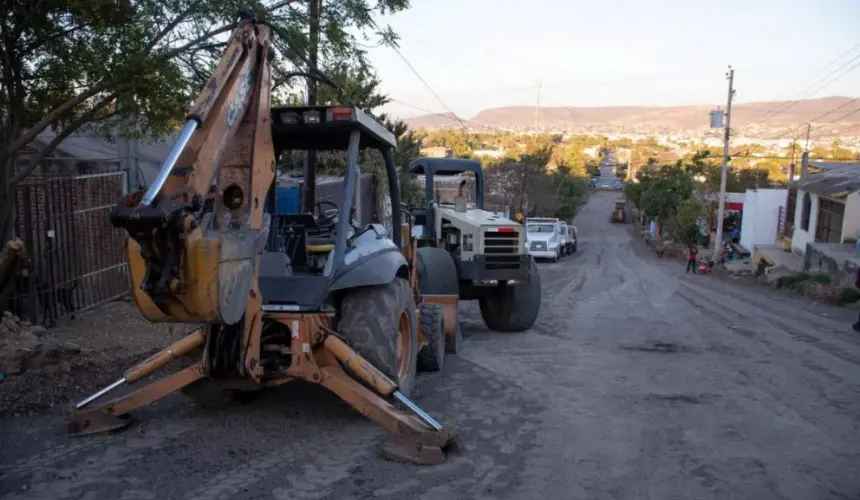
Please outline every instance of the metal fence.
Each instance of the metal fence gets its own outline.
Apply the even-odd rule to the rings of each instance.
[[[126,192],[126,172],[109,172],[83,175],[67,175],[37,174],[29,177],[16,188],[16,234],[26,245],[28,260],[17,282],[17,291],[9,306],[19,316],[38,324],[52,324],[59,320],[123,296],[128,292],[127,266],[124,253],[125,233],[111,225],[108,217],[110,209]]]

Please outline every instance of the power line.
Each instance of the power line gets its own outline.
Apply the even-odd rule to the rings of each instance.
[[[784,106],[775,112],[750,125],[760,125],[768,120],[794,106],[804,99],[816,92],[821,90],[831,84],[840,79],[855,69],[860,66],[860,62],[859,62],[831,80],[827,82],[824,81],[834,74],[850,64],[860,60],[860,53],[858,55],[829,74],[814,84],[813,83],[813,88],[797,99]],[[824,82],[823,84],[816,87],[814,86]],[[795,129],[790,129],[787,133],[789,133]]]
[[[443,113],[425,108],[394,98],[388,98],[391,101],[427,114],[441,117],[454,122],[460,122],[454,117],[452,117],[450,113]],[[468,123],[493,131],[498,131],[499,127],[489,124],[485,124],[481,122],[477,122],[472,120],[468,120]]]
[[[812,76],[819,74],[852,52],[860,46],[860,43],[858,43],[832,60],[827,64],[819,69],[812,75],[803,80],[796,88],[799,94],[810,87],[808,86],[804,87],[804,83],[810,80]],[[768,114],[759,121],[750,125],[760,124],[778,114],[784,111],[794,104],[790,104],[774,111],[772,114]],[[826,79],[835,72],[835,71],[823,78]],[[817,81],[813,86],[822,80]],[[837,71],[842,68],[840,68],[836,70]]]
[[[813,123],[817,120],[849,105],[860,100],[860,98],[855,98],[815,118],[803,125],[790,129],[775,137],[771,140],[777,140],[786,136],[796,130],[800,130],[806,126],[808,132]],[[847,114],[832,120],[826,122],[820,125],[825,125],[828,123],[832,123],[837,120],[845,118],[860,111],[860,107],[856,110],[852,111]],[[795,140],[799,137],[799,133]],[[857,66],[860,66],[859,62]]]

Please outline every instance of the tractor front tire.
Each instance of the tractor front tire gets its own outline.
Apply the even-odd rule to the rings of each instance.
[[[186,386],[179,390],[199,407],[209,410],[219,410],[222,408],[228,408],[232,406],[237,406],[245,402],[245,395],[242,391],[238,391],[234,389],[224,389],[218,381],[210,378],[201,378],[201,379]],[[191,352],[193,353],[180,357],[183,367],[189,367],[201,359],[203,355],[203,348],[199,347]]]
[[[415,383],[417,367],[418,349],[418,341],[414,297],[407,281],[401,278],[395,278],[392,282],[384,285],[362,287],[349,290],[341,304],[338,331],[353,350],[397,384],[400,392],[407,396],[411,393]]]
[[[202,378],[180,389],[181,393],[193,401],[195,405],[208,410],[215,410],[239,405],[250,399],[252,394],[233,389],[226,389],[216,380],[209,378]],[[200,346],[178,359],[184,369],[202,360],[204,347]],[[214,326],[208,325],[201,328],[217,328]]]
[[[457,268],[450,253],[444,249],[435,247],[422,247],[417,249],[417,267],[419,288],[422,295],[459,295],[459,280]]]
[[[536,320],[539,313],[541,302],[541,285],[539,273],[533,259],[529,257],[529,282],[525,284],[499,287],[498,291],[493,295],[480,298],[479,303],[481,314],[486,326],[492,330],[500,332],[522,332],[532,327]]]
[[[433,303],[423,303],[420,305],[421,319],[421,331],[424,336],[428,340],[428,344],[419,349],[417,365],[419,371],[427,371],[432,372],[441,371],[443,367],[445,355],[445,340],[444,309],[442,305]]]

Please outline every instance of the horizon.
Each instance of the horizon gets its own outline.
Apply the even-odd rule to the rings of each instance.
[[[438,0],[432,3],[414,3],[408,11],[377,19],[381,26],[390,25],[400,37],[400,52],[408,65],[393,48],[366,46],[368,57],[382,82],[381,89],[395,101],[381,109],[400,118],[453,112],[460,117],[473,116],[483,109],[520,106],[535,107],[540,93],[540,107],[663,107],[724,105],[727,83],[724,76],[730,64],[735,70],[736,104],[845,96],[854,97],[860,85],[860,43],[851,20],[860,19],[860,2],[825,0],[814,4],[797,0],[728,1],[706,5],[678,4],[663,0],[643,4],[632,0],[620,0],[610,4],[575,1],[563,4],[534,0],[527,10],[510,1],[473,0],[467,4],[456,4],[451,0]]]
[[[701,107],[706,108],[719,106],[721,109],[725,107],[725,103],[692,103],[681,105],[660,105],[638,104],[623,104],[607,106],[587,106],[565,105],[540,105],[542,110],[558,108],[596,109],[619,108],[672,108]],[[481,112],[493,109],[528,108],[535,108],[535,104],[514,104],[481,109],[477,112],[468,117],[458,113],[457,117],[463,119],[470,119]],[[860,95],[855,96],[845,95],[829,95],[825,96],[815,97],[800,100],[800,102],[808,102],[832,99],[860,99]],[[783,103],[791,100],[788,99],[784,100],[744,101],[737,100],[733,101],[733,107],[739,106],[778,103]],[[411,115],[402,115],[404,119],[428,116],[449,114],[448,112],[432,113],[423,113],[418,111]]]

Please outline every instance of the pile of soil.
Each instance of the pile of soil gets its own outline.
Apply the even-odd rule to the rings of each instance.
[[[81,347],[71,343],[58,343],[49,337],[47,329],[22,320],[6,310],[0,320],[0,373],[6,376],[18,376],[28,372],[43,371],[51,375],[61,372],[68,372],[71,368],[70,359],[80,353]]]
[[[72,400],[91,393],[121,377],[124,371],[171,343],[177,335],[168,324],[155,324],[147,322],[132,304],[124,302],[114,302],[65,324],[49,329],[23,321],[9,313],[4,313],[0,323],[0,372],[4,377],[0,384],[0,416],[7,415],[36,414],[57,405],[68,405]]]

